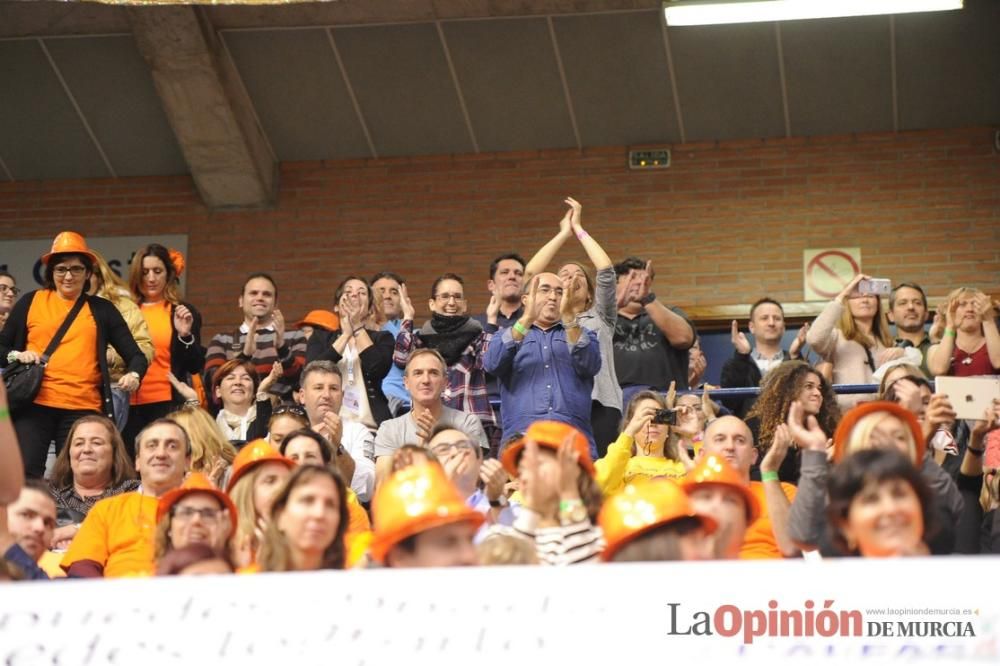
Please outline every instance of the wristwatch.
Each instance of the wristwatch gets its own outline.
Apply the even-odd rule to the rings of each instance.
[[[639,300],[639,303],[644,306],[648,305],[656,300],[656,296],[653,292],[649,292],[646,296]]]
[[[507,507],[509,503],[506,495],[502,494],[495,500],[489,500],[490,507],[495,508],[502,508]]]

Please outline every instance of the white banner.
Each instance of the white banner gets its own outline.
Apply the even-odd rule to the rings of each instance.
[[[560,569],[515,567],[396,571],[386,570],[163,579],[0,584],[0,664],[32,665],[174,664],[181,666],[244,664],[267,666],[337,664],[460,666],[549,664],[553,666],[650,664],[819,663],[1000,663],[1000,604],[994,583],[1000,563],[997,557],[945,557],[929,559],[724,562],[583,566]]]
[[[18,287],[22,293],[41,287],[43,283],[44,267],[41,262],[41,257],[50,251],[55,233],[51,238],[23,240],[0,240],[0,269],[6,270],[14,276]],[[114,272],[128,282],[129,266],[135,251],[149,243],[158,243],[181,252],[187,260],[188,235],[184,234],[176,234],[153,236],[89,236],[84,233],[88,246],[97,251],[106,259]],[[181,276],[181,287],[185,287],[186,273]]]

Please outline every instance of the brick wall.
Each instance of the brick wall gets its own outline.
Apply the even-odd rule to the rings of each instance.
[[[435,274],[448,270],[465,276],[472,311],[484,309],[487,265],[494,254],[514,249],[528,256],[553,234],[564,211],[562,199],[571,194],[584,204],[583,223],[616,260],[633,253],[652,258],[657,269],[656,291],[667,300],[682,306],[746,303],[766,293],[788,302],[802,300],[802,250],[808,247],[861,246],[865,272],[895,280],[917,280],[935,297],[962,283],[996,291],[1000,269],[1000,157],[994,152],[992,128],[675,145],[671,169],[645,172],[628,171],[625,147],[556,151],[283,164],[279,203],[271,210],[211,212],[201,205],[189,177],[0,183],[0,238],[51,237],[64,228],[92,235],[183,233],[189,234],[189,299],[203,310],[209,335],[238,321],[236,299],[243,275],[252,270],[270,271],[279,282],[282,308],[290,320],[315,307],[330,307],[335,284],[346,274],[393,269],[407,277],[418,309],[426,311],[427,291]],[[559,258],[585,258],[574,240]]]

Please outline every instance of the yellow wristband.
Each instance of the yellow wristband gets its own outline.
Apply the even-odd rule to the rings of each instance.
[[[762,482],[775,481],[779,481],[779,476],[777,472],[773,471],[761,471],[761,478]]]
[[[528,332],[526,328],[518,321],[512,325],[513,330],[517,332],[523,336],[526,336]]]

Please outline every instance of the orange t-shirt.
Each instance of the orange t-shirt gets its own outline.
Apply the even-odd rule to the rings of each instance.
[[[153,360],[144,376],[139,390],[133,395],[131,404],[138,405],[172,401],[172,391],[167,375],[170,371],[170,354],[173,332],[171,317],[171,305],[167,300],[156,303],[143,303],[140,309],[146,322],[155,351]]]
[[[745,535],[744,542],[739,555],[741,559],[779,559],[783,556],[777,545],[766,502],[764,484],[758,481],[751,481],[750,489],[758,499],[762,508],[761,516],[748,527]],[[794,485],[782,482],[781,487],[789,502],[793,502],[797,489]]]
[[[60,563],[67,572],[72,564],[79,561],[90,560],[104,566],[104,577],[110,578],[117,577],[148,576],[154,574],[154,539],[156,523],[157,498],[136,492],[130,492],[101,500],[90,510]]]
[[[97,357],[97,326],[88,302],[84,305],[45,367],[42,384],[34,403],[59,409],[100,411],[102,407],[101,385],[102,379]],[[42,355],[76,301],[65,301],[54,290],[39,290],[32,299],[27,318],[27,349]]]

